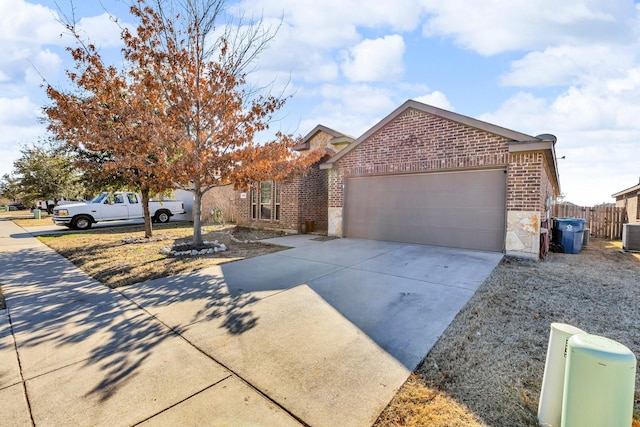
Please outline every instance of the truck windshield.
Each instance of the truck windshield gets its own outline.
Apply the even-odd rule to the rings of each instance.
[[[105,198],[107,197],[108,193],[101,193],[90,201],[89,203],[94,203],[98,204],[102,203]]]

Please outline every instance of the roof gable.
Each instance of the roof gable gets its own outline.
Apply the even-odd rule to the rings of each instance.
[[[332,129],[322,125],[318,124],[315,128],[310,131],[303,139],[302,143],[294,148],[299,151],[306,150],[310,149],[311,141],[318,133],[323,132],[331,136],[330,143],[335,144],[346,143],[350,143],[355,140],[355,138]]]
[[[466,116],[412,100],[408,100],[400,106],[349,145],[326,162],[321,165],[321,169],[332,169],[344,157],[387,125],[393,121],[409,109],[414,109],[443,119],[448,120],[486,132],[506,138],[509,142],[509,152],[543,151],[552,172],[551,179],[559,194],[560,189],[555,150],[556,139],[554,135],[548,134],[533,136],[512,130],[486,122]]]
[[[367,131],[346,148],[331,159],[327,164],[331,164],[338,161],[378,131],[409,109],[414,109],[448,120],[472,127],[507,138],[514,141],[523,142],[542,141],[535,137],[508,129],[466,116],[412,100],[408,100]]]

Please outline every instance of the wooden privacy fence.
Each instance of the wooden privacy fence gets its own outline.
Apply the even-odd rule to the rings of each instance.
[[[586,228],[590,230],[591,236],[598,238],[604,238],[614,240],[620,240],[622,237],[622,231],[623,225],[626,221],[626,212],[625,208],[619,207],[589,207],[561,204],[557,204],[552,206],[552,217],[565,218],[569,217],[578,218],[582,218],[587,220]]]

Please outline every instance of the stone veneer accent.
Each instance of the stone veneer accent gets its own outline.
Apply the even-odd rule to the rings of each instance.
[[[506,254],[511,255],[537,259],[539,251],[540,237],[540,222],[541,220],[539,212],[523,211],[507,211]]]
[[[342,236],[342,216],[343,212],[342,207],[328,207],[328,236]]]

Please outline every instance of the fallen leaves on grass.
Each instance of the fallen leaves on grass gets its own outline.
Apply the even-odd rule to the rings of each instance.
[[[192,235],[192,225],[188,223],[170,223],[154,225],[155,231],[164,238],[144,240],[143,226],[132,226],[107,229],[98,229],[77,233],[44,236],[38,237],[41,241],[68,259],[95,279],[113,288],[200,269],[238,260],[257,256],[285,249],[285,247],[275,245],[237,242],[232,239],[234,233],[245,238],[252,236],[250,231],[231,226],[209,227],[203,235],[204,240],[218,241],[229,250],[212,254],[190,257],[173,257],[161,253],[162,248],[168,245],[189,242]],[[260,231],[262,237],[273,237],[281,235],[281,232]]]
[[[391,404],[378,420],[376,426],[396,426],[419,427],[423,426],[438,427],[486,427],[465,405],[460,403],[450,396],[433,386],[426,383],[417,375],[413,374],[398,393]]]

